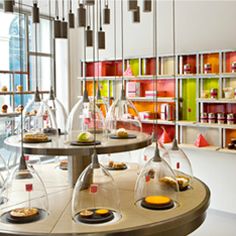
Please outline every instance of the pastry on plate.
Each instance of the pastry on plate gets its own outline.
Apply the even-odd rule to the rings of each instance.
[[[89,132],[81,132],[77,137],[77,142],[87,143],[94,142],[94,136]]]
[[[84,218],[88,218],[92,217],[93,213],[94,215],[93,211],[88,210],[84,210],[80,212],[79,215]]]
[[[10,216],[14,218],[25,218],[29,217],[36,216],[39,212],[37,208],[28,208],[24,207],[26,208],[19,208],[15,209],[10,212]]]
[[[21,85],[17,85],[16,90],[17,88],[17,92],[22,92],[23,90],[23,86]]]
[[[144,201],[149,204],[154,205],[164,206],[170,204],[172,200],[169,197],[165,196],[160,196],[162,195],[158,196],[159,195],[155,196],[149,196],[145,197]]]
[[[104,217],[105,216],[109,215],[109,210],[105,209],[97,209],[95,212],[96,214]]]
[[[26,133],[25,135],[24,133],[23,141],[28,142],[43,142],[48,141],[48,136],[42,133]]]
[[[1,91],[3,92],[7,92],[8,90],[7,86],[2,86]]]
[[[68,160],[63,160],[61,161],[60,162],[59,167],[64,170],[67,170],[68,168]]]
[[[7,113],[8,107],[9,106],[5,104],[3,105],[2,106],[2,113]]]
[[[17,113],[21,113],[23,111],[24,107],[23,105],[18,105],[20,106],[17,106],[15,110]]]
[[[125,130],[127,129],[121,128],[116,131],[116,135],[121,138],[124,138],[128,137],[128,132]]]
[[[181,176],[176,176],[177,181],[179,185],[179,189],[182,190],[186,189],[189,185],[190,183],[190,179],[188,177],[184,176],[179,175]]]

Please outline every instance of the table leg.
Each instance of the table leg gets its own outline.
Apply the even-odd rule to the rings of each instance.
[[[84,156],[78,155],[68,156],[68,177],[69,183],[73,188],[79,176],[83,171],[91,162],[91,156],[89,155]]]

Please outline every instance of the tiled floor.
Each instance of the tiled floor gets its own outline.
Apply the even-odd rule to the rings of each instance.
[[[207,217],[205,221],[199,228],[189,235],[190,236],[235,236],[236,234],[236,215],[234,214],[227,213],[211,209],[209,209],[207,213]]]

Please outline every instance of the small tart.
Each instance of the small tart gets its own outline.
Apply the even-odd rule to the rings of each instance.
[[[121,128],[116,131],[116,135],[119,137],[124,137],[122,138],[128,137],[128,132],[123,128]]]
[[[170,198],[166,196],[161,196],[162,195],[158,196],[149,196],[145,198],[145,202],[149,204],[158,205],[165,205],[171,203],[171,199]]]
[[[92,216],[94,214],[93,211],[88,210],[84,210],[79,213],[79,214],[81,217],[88,218]]]
[[[12,210],[10,213],[11,217],[18,218],[31,217],[37,215],[39,212],[37,208],[19,208]]]
[[[190,179],[188,177],[184,176],[176,176],[176,178],[178,182],[180,189],[180,190],[187,187],[189,185]]]
[[[99,209],[95,211],[96,214],[101,215],[105,215],[109,213],[109,210],[105,209]]]

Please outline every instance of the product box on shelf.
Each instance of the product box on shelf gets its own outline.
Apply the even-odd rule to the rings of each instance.
[[[127,96],[130,97],[139,97],[140,95],[140,83],[138,82],[127,82]]]
[[[156,97],[157,95],[157,91],[147,90],[145,92],[145,97]]]
[[[174,106],[171,104],[166,103],[166,104],[164,103],[162,104],[161,105],[161,111],[160,118],[163,120],[174,120]]]

